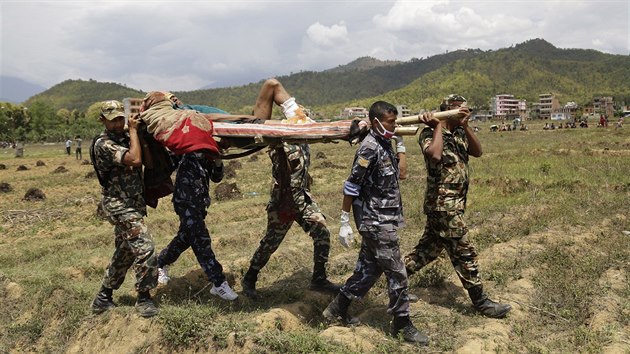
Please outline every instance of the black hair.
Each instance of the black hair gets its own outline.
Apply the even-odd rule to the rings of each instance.
[[[382,119],[386,113],[392,113],[396,115],[398,114],[396,107],[389,103],[384,101],[377,101],[370,106],[369,113],[369,119],[372,120],[375,118]]]
[[[446,111],[448,107],[448,105],[444,100],[440,105],[439,107],[439,111]]]

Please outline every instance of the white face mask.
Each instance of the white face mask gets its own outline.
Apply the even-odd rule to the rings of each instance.
[[[382,130],[382,132],[378,129],[374,129],[377,133],[386,139],[391,139],[395,134],[395,133],[384,128],[384,127],[378,118],[374,118],[374,121],[378,122],[378,126],[380,126],[380,130]]]

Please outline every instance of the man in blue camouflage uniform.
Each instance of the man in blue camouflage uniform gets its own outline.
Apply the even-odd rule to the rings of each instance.
[[[424,233],[414,251],[405,256],[405,263],[409,276],[437,258],[445,248],[461,282],[469,294],[475,307],[481,314],[493,318],[504,318],[512,307],[507,304],[500,304],[490,300],[483,291],[477,260],[477,252],[468,237],[468,228],[463,218],[469,182],[469,171],[468,166],[469,156],[478,157],[482,155],[481,144],[468,123],[470,112],[466,105],[466,99],[459,95],[452,94],[446,97],[440,107],[441,111],[459,109],[464,117],[439,120],[430,113],[424,113],[420,120],[428,126],[421,131],[419,141],[425,160],[427,171],[427,186],[424,204],[424,211],[427,217]]]
[[[137,301],[135,306],[139,314],[144,317],[151,317],[159,312],[151,299],[150,290],[156,287],[158,271],[153,239],[144,222],[146,211],[142,173],[142,148],[138,133],[138,120],[134,117],[129,117],[128,125],[129,131],[125,133],[125,117],[123,105],[117,101],[106,101],[101,104],[100,121],[105,125],[105,131],[96,138],[91,149],[92,161],[102,186],[103,197],[101,203],[102,210],[114,226],[115,236],[115,252],[106,270],[101,288],[92,304],[92,312],[101,313],[116,307],[112,297],[113,290],[120,287],[129,268],[133,267],[136,277],[135,287],[138,293]]]
[[[313,273],[310,285],[311,290],[329,293],[337,293],[340,287],[327,279],[326,269],[330,248],[330,233],[327,227],[325,218],[317,204],[313,199],[310,190],[312,179],[308,172],[310,165],[310,147],[306,144],[299,145],[283,143],[269,149],[269,155],[272,162],[272,172],[273,182],[270,201],[267,206],[267,227],[266,232],[250,261],[250,266],[242,281],[243,290],[248,297],[256,298],[257,294],[255,286],[259,272],[267,263],[272,255],[280,245],[294,221],[298,223],[304,231],[308,233],[313,240],[314,252],[313,258],[314,264]]]
[[[180,217],[180,224],[178,232],[166,248],[161,251],[158,258],[159,278],[160,283],[167,284],[169,279],[167,267],[176,261],[182,253],[190,247],[209,280],[214,285],[209,292],[231,302],[239,296],[230,287],[224,275],[222,266],[216,258],[211,245],[211,238],[205,223],[208,208],[211,203],[209,185],[210,180],[218,184],[223,178],[224,173],[223,162],[219,159],[211,159],[201,151],[184,154],[178,164],[175,186],[172,200],[176,214]],[[167,95],[177,109],[181,108],[177,103],[181,103],[173,94]],[[183,103],[181,109],[190,109],[184,107]],[[215,112],[223,111],[215,108]]]
[[[345,324],[357,324],[358,320],[347,315],[351,300],[363,298],[384,272],[387,279],[389,298],[388,313],[393,315],[391,335],[395,337],[401,335],[404,340],[424,345],[428,344],[428,338],[417,330],[410,320],[407,276],[400,252],[397,229],[405,226],[402,203],[399,186],[399,167],[390,139],[394,136],[397,114],[396,107],[386,102],[378,101],[371,106],[369,112],[371,127],[370,131],[356,152],[350,176],[344,183],[340,233],[339,240],[347,248],[353,241],[352,230],[349,223],[349,213],[352,208],[355,223],[362,238],[358,261],[353,274],[342,287],[338,295],[323,312],[323,316],[329,320],[340,320]]]

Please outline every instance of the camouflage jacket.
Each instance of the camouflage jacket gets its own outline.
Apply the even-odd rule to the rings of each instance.
[[[133,167],[124,165],[122,162],[125,154],[129,151],[129,136],[126,134],[117,134],[110,132],[105,132],[96,138],[93,148],[93,153],[94,159],[93,163],[96,170],[105,183],[102,189],[103,198],[102,203],[103,210],[109,215],[117,215],[132,212],[136,212],[146,216],[146,206],[144,196],[144,187],[141,167]]]
[[[370,131],[370,132],[362,142],[355,155],[351,173],[344,185],[344,194],[355,196],[353,203],[354,214],[359,216],[354,220],[359,220],[360,225],[356,225],[360,231],[378,231],[382,229],[400,228],[404,226],[403,209],[399,185],[399,166],[390,142]]]
[[[452,132],[447,129],[443,129],[443,138],[444,144],[441,161],[437,163],[432,162],[425,154],[425,160],[427,171],[427,187],[424,204],[424,212],[429,213],[433,211],[461,211],[465,210],[466,202],[466,198],[469,182],[469,172],[468,163],[469,159],[468,150],[468,140],[462,127],[458,127]],[[432,140],[433,134],[433,128],[427,127],[422,130],[418,141],[424,155]]]
[[[270,149],[268,153],[272,163],[272,173],[273,181],[272,192],[275,190],[291,189],[293,194],[300,192],[304,190],[309,191],[312,181],[309,173],[310,163],[310,148],[308,144],[293,145],[295,144],[282,143],[274,148]]]

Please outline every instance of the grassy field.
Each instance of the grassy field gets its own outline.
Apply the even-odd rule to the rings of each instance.
[[[187,251],[171,268],[172,282],[153,291],[162,313],[151,320],[139,318],[134,311],[133,273],[113,296],[120,307],[97,317],[88,310],[113,250],[113,228],[94,214],[101,192],[96,178],[87,176],[93,167],[64,154],[63,145],[27,145],[24,158],[13,158],[13,150],[0,150],[0,182],[7,191],[0,193],[0,353],[36,352],[107,353],[204,352],[301,353],[324,352],[347,353],[357,352],[562,353],[630,353],[630,236],[622,232],[630,229],[630,131],[597,128],[544,131],[540,122],[533,122],[527,132],[490,132],[487,123],[479,126],[484,155],[471,161],[471,181],[466,218],[480,254],[479,260],[486,290],[494,299],[510,303],[514,309],[506,320],[489,319],[476,315],[447,258],[441,258],[410,279],[410,292],[419,296],[420,302],[411,305],[413,322],[431,338],[428,348],[417,348],[387,336],[390,318],[385,311],[388,298],[383,277],[364,299],[351,305],[364,324],[353,329],[327,325],[320,314],[332,297],[307,290],[312,268],[312,241],[296,224],[260,275],[258,286],[263,297],[255,302],[242,296],[232,304],[210,295],[208,284],[191,251]],[[271,166],[266,154],[258,154],[256,158],[244,157],[234,179],[243,198],[212,203],[206,222],[213,238],[213,247],[237,293],[241,291],[240,280],[265,229]],[[329,269],[332,280],[345,282],[355,266],[358,248],[346,250],[336,241],[342,182],[347,176],[355,148],[341,143],[312,145],[313,195],[327,216],[333,238]],[[412,250],[426,222],[422,210],[426,174],[417,143],[409,136],[406,140],[411,176],[401,183],[408,227],[400,231],[402,252]],[[167,197],[146,218],[158,249],[164,248],[176,232],[178,220]],[[31,187],[41,188],[47,198],[43,201],[22,200]],[[67,172],[53,172],[61,165]],[[21,164],[29,170],[18,171]]]

